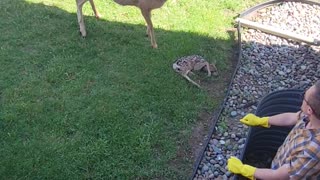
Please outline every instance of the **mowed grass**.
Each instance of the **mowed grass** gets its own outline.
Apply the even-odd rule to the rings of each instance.
[[[220,104],[225,92],[219,92],[220,98],[214,99],[209,96],[208,91],[200,90],[172,71],[172,63],[179,57],[194,54],[202,55],[211,62],[216,63],[220,73],[220,77],[210,77],[209,81],[225,84],[226,88],[229,82],[225,82],[225,75],[233,72],[232,55],[233,38],[227,33],[226,29],[233,27],[233,17],[248,5],[247,1],[219,0],[170,0],[160,9],[153,11],[153,21],[159,49],[151,49],[149,40],[145,35],[144,19],[137,8],[120,6],[111,1],[96,0],[97,7],[103,16],[102,20],[96,20],[88,2],[84,7],[85,20],[87,28],[88,36],[84,39],[79,36],[75,1],[31,0],[0,0],[0,168],[0,179],[185,179],[191,176],[193,159],[178,156],[180,148],[190,148],[188,141],[200,111],[213,111]]]

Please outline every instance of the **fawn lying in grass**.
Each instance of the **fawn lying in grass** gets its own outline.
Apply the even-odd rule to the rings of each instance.
[[[179,59],[174,63],[173,64],[173,69],[185,78],[190,82],[200,88],[200,85],[188,77],[188,73],[192,73],[192,70],[201,70],[205,69],[207,72],[209,77],[210,76],[212,71],[215,75],[218,75],[217,69],[215,65],[214,64],[210,64],[202,57],[198,55],[192,55],[190,56],[183,57]]]
[[[151,11],[154,9],[162,7],[166,0],[113,0],[117,3],[121,5],[126,5],[135,6],[139,8],[147,24],[147,34],[150,38],[152,47],[157,49],[157,45],[154,34],[153,25],[151,19]],[[77,16],[81,34],[84,38],[86,36],[86,32],[83,15],[82,10],[83,4],[88,1],[89,1],[96,17],[96,18],[100,18],[101,17],[97,10],[93,1],[94,0],[76,0],[77,6]]]

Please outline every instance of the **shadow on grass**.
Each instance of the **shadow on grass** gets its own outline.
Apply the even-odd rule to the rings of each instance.
[[[233,68],[230,55],[234,41],[217,39],[190,32],[176,32],[154,29],[159,49],[151,49],[149,40],[145,35],[145,26],[126,24],[101,20],[97,21],[94,17],[85,17],[88,35],[84,40],[79,35],[76,14],[72,14],[55,7],[18,1],[2,0],[0,4],[2,10],[0,14],[0,60],[0,111],[1,151],[0,176],[6,179],[24,178],[37,179],[49,178],[66,179],[89,178],[160,179],[164,178],[185,179],[191,175],[194,153],[207,130],[205,126],[210,123],[210,117],[196,119],[200,111],[206,111],[209,115],[222,99]],[[215,90],[210,92],[210,99],[206,91],[201,91],[190,84],[172,70],[171,65],[178,57],[199,53],[211,62],[215,62],[221,73],[220,77],[213,77],[212,81],[206,80],[206,87],[214,86]],[[204,127],[191,137],[190,132],[195,123]]]

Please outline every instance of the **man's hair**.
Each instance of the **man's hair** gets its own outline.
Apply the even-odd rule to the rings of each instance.
[[[316,117],[320,120],[320,80],[319,80],[314,84],[315,88],[314,94],[312,94],[312,98],[308,101],[310,101],[310,105],[312,108]]]

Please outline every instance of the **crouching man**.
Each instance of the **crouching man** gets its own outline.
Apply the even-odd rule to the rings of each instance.
[[[235,157],[229,158],[227,166],[229,171],[236,174],[240,174],[250,179],[279,179],[283,180],[288,179],[316,179],[320,174],[320,79],[315,84],[306,91],[303,96],[303,102],[301,106],[301,111],[294,113],[284,113],[268,117],[258,117],[253,114],[248,114],[239,121],[250,126],[262,126],[267,128],[272,125],[277,126],[289,126],[294,125],[293,129],[290,132],[284,142],[279,148],[272,162],[270,169],[262,168],[258,168],[245,164]]]

